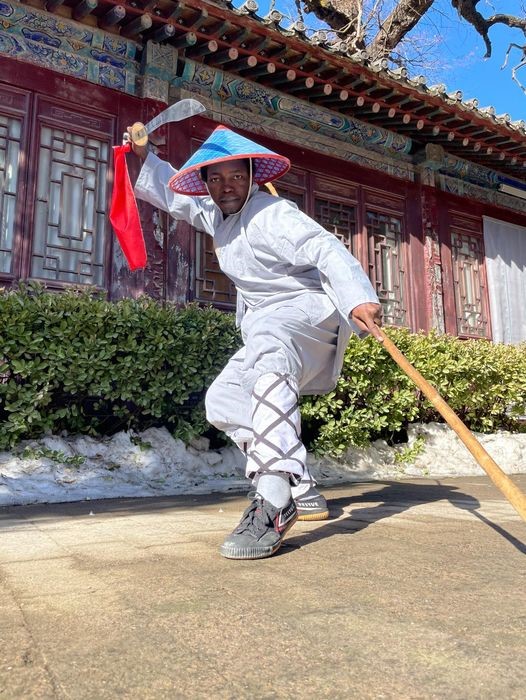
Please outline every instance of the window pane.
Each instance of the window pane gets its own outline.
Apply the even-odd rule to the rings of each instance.
[[[213,247],[212,238],[204,233],[196,231],[196,266],[195,297],[200,301],[207,301],[211,303],[221,305],[227,308],[234,308],[236,301],[236,292],[235,287],[228,277],[221,272]]]
[[[367,211],[366,215],[369,243],[369,257],[377,293],[383,308],[383,320],[387,325],[404,326],[408,325],[407,311],[405,303],[405,271],[401,248],[403,234],[401,218],[372,211]]]
[[[452,256],[455,302],[457,317],[457,331],[459,335],[486,337],[488,322],[484,304],[485,286],[481,268],[484,257],[483,242],[482,237],[474,236],[458,230],[453,230],[451,236]]]
[[[21,120],[0,115],[0,272],[8,273],[12,272],[12,255],[14,239],[15,223],[16,197],[19,175],[20,140],[21,130]]]
[[[276,183],[272,183],[274,186],[278,194],[278,196],[288,200],[296,204],[300,210],[304,210],[305,197],[303,192],[299,192],[284,184],[279,181]]]
[[[107,225],[106,203],[107,199],[108,144],[93,138],[43,126],[38,157],[37,192],[31,274],[35,277],[75,283],[103,285],[104,242]]]
[[[354,206],[349,206],[343,203],[317,198],[315,200],[315,213],[314,217],[319,224],[336,235],[342,242],[346,246],[349,251],[353,252],[353,238],[356,232],[356,210]]]

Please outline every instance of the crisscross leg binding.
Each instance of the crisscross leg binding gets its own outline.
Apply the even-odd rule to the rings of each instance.
[[[295,499],[302,495],[315,488],[317,483],[308,472],[303,475],[300,481],[292,485],[292,494]]]
[[[252,423],[254,438],[248,452],[247,467],[247,477],[252,478],[259,471],[278,471],[290,473],[295,484],[303,476],[306,457],[306,451],[301,439],[301,420],[298,402],[299,392],[295,381],[291,376],[275,373],[268,373],[263,375],[256,381],[252,396]]]

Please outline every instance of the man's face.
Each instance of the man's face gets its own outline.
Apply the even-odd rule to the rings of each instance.
[[[243,206],[246,200],[251,184],[249,176],[247,161],[238,159],[208,166],[207,175],[207,184],[210,195],[214,201],[225,215],[237,213]]]

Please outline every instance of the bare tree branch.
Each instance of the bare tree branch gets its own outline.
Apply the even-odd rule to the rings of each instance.
[[[514,16],[501,14],[497,14],[488,18],[487,23],[492,26],[496,24],[503,24],[512,28],[516,28],[522,30],[526,37],[526,17],[520,18]]]
[[[392,51],[402,40],[418,23],[433,4],[435,0],[401,0],[391,13],[381,24],[378,32],[368,47],[368,51],[372,59],[388,58]]]
[[[503,24],[511,28],[515,28],[522,29],[526,37],[526,18],[519,18],[511,15],[497,14],[487,18],[483,17],[476,9],[479,0],[452,0],[452,6],[458,11],[460,16],[473,26],[476,31],[482,36],[486,46],[486,52],[485,57],[490,58],[492,51],[492,45],[488,34],[491,27],[497,24]]]
[[[506,54],[504,63],[501,67],[502,69],[506,67],[508,60],[510,52],[514,47],[522,51],[522,57],[518,64],[512,67],[512,78],[519,86],[526,95],[526,89],[524,85],[520,82],[517,76],[517,71],[522,68],[526,66],[526,46],[521,46],[515,43],[511,43],[508,48]]]
[[[476,9],[479,0],[452,0],[452,6],[458,11],[459,15],[474,27],[474,28],[482,37],[486,46],[486,52],[485,57],[490,58],[492,51],[492,45],[488,35],[488,32],[491,25],[488,22]]]
[[[365,38],[361,29],[361,19],[363,8],[363,0],[302,0],[306,13],[312,13],[319,19],[325,22],[333,29],[338,32],[342,32],[345,36],[353,39],[357,48],[365,49]]]
[[[357,49],[366,49],[373,60],[384,58],[393,58],[394,51],[434,5],[439,6],[436,0],[354,0],[295,0],[298,5],[302,3],[306,13],[312,13],[348,41],[351,46]],[[492,46],[489,34],[492,27],[498,24],[522,30],[526,37],[526,16],[516,16],[500,13],[485,18],[477,8],[480,0],[451,0],[451,6],[457,10],[460,18],[471,25],[484,41],[486,49],[485,57],[491,57]],[[377,29],[372,30],[372,22]],[[389,14],[387,8],[392,8]]]

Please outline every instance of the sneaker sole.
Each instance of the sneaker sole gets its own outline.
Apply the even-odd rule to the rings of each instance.
[[[220,549],[220,554],[225,558],[235,560],[253,560],[267,558],[273,555],[281,547],[281,542],[273,548],[266,549],[258,548],[230,548],[222,546]]]
[[[318,512],[314,512],[298,513],[298,521],[318,521],[327,520],[329,517],[329,510]]]
[[[248,547],[244,548],[234,547],[227,547],[223,544],[220,548],[220,554],[225,558],[237,560],[251,560],[267,558],[271,556],[278,551],[282,544],[285,536],[294,524],[298,518],[294,518],[283,532],[281,539],[272,547],[263,548],[261,547]]]

